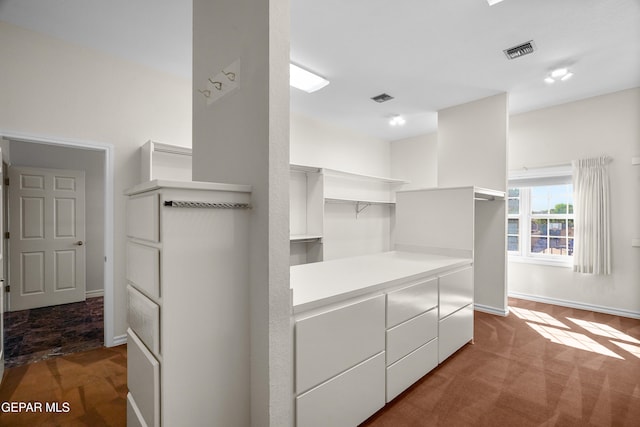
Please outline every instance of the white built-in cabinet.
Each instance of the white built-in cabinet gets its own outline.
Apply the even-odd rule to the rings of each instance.
[[[209,183],[161,181],[156,180],[141,184],[127,191],[127,210],[126,274],[128,299],[128,367],[127,426],[237,425],[238,420],[249,419],[238,402],[247,399],[242,393],[249,381],[249,331],[248,282],[249,218],[250,186]]]
[[[348,172],[332,169],[291,164],[290,169],[290,233],[291,251],[290,264],[295,265],[323,261],[325,257],[325,222],[328,212],[327,205],[334,204],[348,205],[352,207],[353,219],[357,219],[362,212],[373,205],[391,207],[395,204],[395,191],[400,185],[408,182],[403,180]],[[391,217],[390,210],[387,216]]]
[[[457,259],[451,261],[452,267],[439,268],[440,273],[434,275],[427,270],[417,279],[412,277],[374,285],[369,292],[357,297],[314,307],[294,314],[295,372],[295,406],[297,427],[322,426],[357,426],[433,369],[461,347],[473,339],[473,268],[470,260]],[[340,281],[335,275],[349,260],[340,260],[345,262],[338,264],[329,262],[325,268],[313,268],[308,274],[318,273],[327,280]],[[371,261],[385,262],[383,258],[372,256]],[[436,262],[441,262],[443,257],[435,256]]]
[[[140,147],[140,183],[145,183],[149,181],[158,179],[178,181],[192,181],[192,148],[156,142],[150,140]]]

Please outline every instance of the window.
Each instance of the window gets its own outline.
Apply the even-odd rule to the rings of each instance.
[[[507,229],[508,251],[512,259],[518,259],[530,262],[570,264],[574,243],[574,221],[572,185],[567,183],[557,184],[533,185],[509,188],[508,195],[508,225]]]

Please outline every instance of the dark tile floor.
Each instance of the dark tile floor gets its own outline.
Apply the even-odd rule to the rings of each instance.
[[[54,357],[101,347],[104,343],[103,297],[95,297],[82,302],[4,313],[4,329],[5,367],[14,367],[48,359]]]

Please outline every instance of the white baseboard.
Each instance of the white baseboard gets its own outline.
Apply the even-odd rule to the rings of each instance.
[[[104,295],[104,290],[100,290],[86,291],[85,295],[87,299],[88,298],[103,297]]]
[[[566,307],[591,311],[625,317],[640,319],[640,312],[603,306],[594,305],[559,299],[526,294],[515,292],[509,292],[508,295],[510,297],[544,303]]]
[[[478,304],[474,304],[474,310],[487,313],[490,314],[503,316],[504,317],[508,315],[509,311],[508,306],[506,310],[500,309],[494,307]]]
[[[125,333],[124,335],[116,336],[113,339],[113,346],[115,346],[122,345],[127,343],[127,336]]]

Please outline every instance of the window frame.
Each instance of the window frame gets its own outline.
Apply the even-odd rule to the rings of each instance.
[[[534,187],[542,187],[552,185],[568,185],[566,184],[553,184],[525,185],[519,186],[514,183],[509,186],[508,190],[516,188],[519,190],[519,214],[509,214],[507,205],[507,251],[509,261],[534,264],[571,268],[573,265],[573,255],[541,254],[531,252],[531,243],[532,239],[531,228],[531,221],[534,219],[553,219],[574,220],[575,225],[575,212],[563,214],[532,214],[531,209],[532,200],[531,189]],[[508,219],[519,219],[519,225],[518,233],[519,243],[519,247],[517,251],[508,251],[508,237],[516,235],[513,233],[509,233],[508,224]],[[508,196],[508,200],[515,197]],[[567,235],[567,246],[569,242]]]

